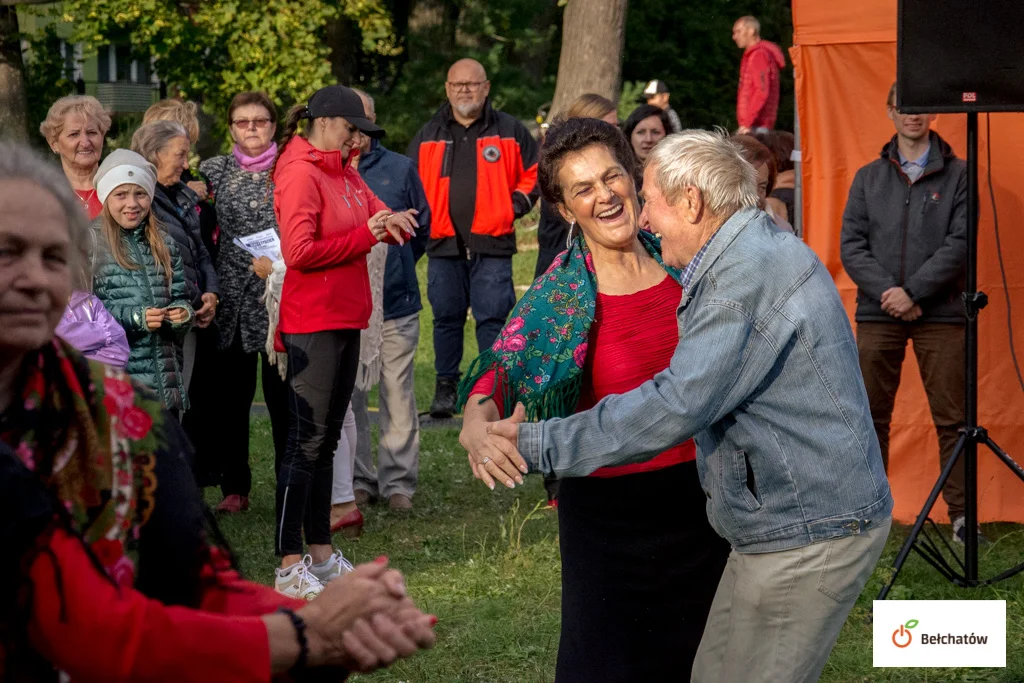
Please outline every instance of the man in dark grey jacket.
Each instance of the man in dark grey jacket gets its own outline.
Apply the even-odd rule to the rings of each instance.
[[[844,268],[858,287],[856,318],[860,361],[884,462],[887,467],[890,423],[908,340],[912,340],[937,431],[942,467],[952,454],[964,419],[964,315],[961,297],[966,262],[966,165],[930,126],[934,116],[903,114],[895,106],[895,85],[891,87],[886,104],[897,133],[882,150],[881,157],[857,171],[842,221],[841,255]],[[955,468],[943,492],[953,524],[954,541],[962,542],[964,534],[964,478],[962,465]]]

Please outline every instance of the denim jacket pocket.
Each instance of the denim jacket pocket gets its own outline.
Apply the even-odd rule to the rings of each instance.
[[[723,487],[727,504],[748,512],[757,512],[763,507],[758,493],[757,484],[748,456],[744,450],[732,451],[727,462],[723,462],[722,466],[727,470],[722,478]]]

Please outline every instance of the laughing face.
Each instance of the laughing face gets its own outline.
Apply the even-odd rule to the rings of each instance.
[[[602,145],[594,144],[565,157],[558,171],[559,185],[562,190],[563,201],[560,206],[563,217],[569,221],[575,221],[581,228],[588,244],[617,250],[631,248],[638,231],[639,206],[634,183],[627,171],[616,159],[611,150]]]

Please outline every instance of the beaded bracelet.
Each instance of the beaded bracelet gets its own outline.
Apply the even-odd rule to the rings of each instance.
[[[279,607],[277,611],[289,617],[295,629],[300,651],[295,663],[291,669],[292,672],[297,672],[305,669],[309,655],[308,642],[306,634],[306,624],[302,617],[290,608],[284,607]]]

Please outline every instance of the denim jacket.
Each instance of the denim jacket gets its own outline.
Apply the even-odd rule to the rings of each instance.
[[[891,515],[892,501],[859,365],[857,346],[845,310],[829,273],[813,252],[794,235],[780,231],[765,213],[752,209],[734,214],[715,235],[677,311],[680,341],[669,368],[633,391],[604,398],[594,409],[566,418],[519,426],[518,448],[533,469],[563,477],[584,476],[601,467],[643,461],[692,437],[697,443],[697,465],[712,526],[740,552],[755,553],[785,550],[859,533]]]

